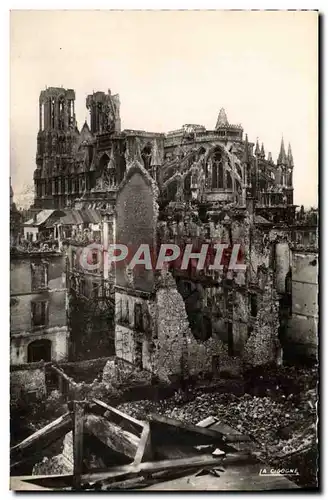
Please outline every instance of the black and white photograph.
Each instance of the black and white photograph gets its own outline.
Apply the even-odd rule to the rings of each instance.
[[[44,10],[10,10],[10,175],[4,179],[10,200],[10,490],[44,492],[168,492],[273,492],[318,491],[319,487],[319,219],[319,10]]]

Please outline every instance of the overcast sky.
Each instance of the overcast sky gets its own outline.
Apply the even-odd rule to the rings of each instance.
[[[122,128],[164,132],[179,128],[186,123],[196,123],[214,129],[219,109],[224,106],[230,123],[241,123],[251,142],[263,141],[266,153],[271,150],[275,161],[279,152],[282,134],[286,148],[291,143],[294,159],[294,199],[296,204],[317,205],[318,160],[317,105],[318,93],[317,12],[149,11],[13,11],[11,15],[11,173],[14,192],[19,193],[24,184],[31,184],[35,166],[36,138],[39,124],[38,105],[39,93],[47,86],[73,88],[76,92],[76,111],[79,129],[88,115],[85,105],[86,94],[99,90],[120,94]]]

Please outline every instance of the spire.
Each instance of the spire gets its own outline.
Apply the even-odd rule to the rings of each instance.
[[[245,146],[244,157],[243,159],[244,163],[248,163],[249,161],[249,149],[248,140],[248,136],[246,133],[245,142]]]
[[[278,157],[277,164],[284,164],[284,166],[287,162],[287,159],[285,151],[284,142],[283,138],[282,136],[280,152]]]
[[[258,156],[256,157],[260,156],[260,149],[258,139],[257,137],[255,152],[255,156]]]
[[[272,153],[270,152],[268,152],[268,159],[267,157],[268,162],[273,163]]]
[[[229,124],[226,113],[224,109],[225,108],[221,108],[219,113],[216,125],[216,129],[223,127],[227,127]]]
[[[262,142],[260,154],[260,157],[261,159],[265,159],[265,153],[264,146],[263,142]]]
[[[288,164],[290,167],[294,167],[294,164],[292,152],[290,142],[288,146],[288,151],[287,156]]]

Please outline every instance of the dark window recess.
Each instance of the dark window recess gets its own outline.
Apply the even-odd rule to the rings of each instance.
[[[255,294],[250,294],[250,306],[251,316],[256,318],[258,310],[257,301],[257,295]]]
[[[72,251],[72,266],[73,268],[77,267],[77,256],[76,251]]]
[[[136,304],[135,307],[135,329],[140,331],[143,330],[143,319],[142,308],[141,304]]]
[[[47,392],[49,394],[51,391],[60,389],[59,388],[59,377],[57,373],[50,369],[47,369],[45,373],[45,380]]]
[[[285,291],[287,294],[291,294],[292,292],[292,273],[291,269],[290,269],[287,274],[285,280]]]
[[[92,252],[92,264],[94,265],[98,264],[98,252]]]
[[[47,276],[48,272],[47,265],[43,263],[39,264],[36,264],[32,263],[31,266],[31,277],[32,291],[38,290],[47,286]]]
[[[47,339],[43,339],[41,340],[36,340],[32,342],[28,345],[28,363],[43,361],[47,362],[51,361],[51,341]]]
[[[32,326],[36,327],[39,326],[46,326],[48,322],[47,313],[47,303],[46,301],[43,301],[39,302],[32,302]]]
[[[135,344],[135,363],[137,367],[141,370],[143,369],[142,352],[142,342],[138,341],[136,341]]]
[[[249,338],[252,333],[253,331],[253,326],[248,326],[247,331],[247,333]]]
[[[80,293],[81,295],[86,296],[86,283],[84,279],[81,279],[80,282],[80,288],[79,286]]]
[[[233,356],[234,354],[234,348],[233,329],[233,325],[232,323],[228,323],[227,325],[228,337],[228,354],[229,356]]]
[[[218,377],[219,376],[220,368],[219,356],[212,356],[212,372],[214,377]]]
[[[96,298],[98,297],[98,283],[95,282],[92,284],[93,288],[93,297]]]
[[[203,340],[208,340],[211,336],[212,338],[212,322],[210,318],[206,316],[204,316],[203,319]]]

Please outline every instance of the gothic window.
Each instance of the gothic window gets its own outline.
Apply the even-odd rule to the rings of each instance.
[[[80,293],[82,296],[86,296],[86,284],[85,279],[81,278],[83,279],[80,279],[80,285],[79,290],[80,288]]]
[[[232,189],[232,179],[231,175],[229,171],[226,171],[226,185],[227,189]]]
[[[214,155],[213,157],[212,170],[212,188],[217,188],[222,189],[224,186],[224,182],[223,177],[224,179],[223,162],[222,154],[221,150],[217,150]]]
[[[144,165],[147,170],[150,168],[152,150],[150,145],[148,145],[144,147],[141,154]]]
[[[59,104],[59,116],[58,127],[60,130],[64,130],[64,103],[63,99],[60,99]]]
[[[93,288],[92,293],[93,297],[96,298],[98,297],[98,284],[97,282],[93,282],[92,285]]]
[[[42,103],[41,106],[41,110],[40,125],[40,129],[43,130],[44,130],[45,126],[44,119],[44,103]]]
[[[97,251],[93,251],[92,254],[92,265],[97,265],[98,263],[98,251],[96,250]]]
[[[55,100],[53,97],[51,100],[51,128],[55,128]]]
[[[107,154],[106,153],[102,155],[99,162],[100,171],[102,172],[107,169],[109,162],[109,158]]]
[[[48,305],[47,301],[39,301],[37,302],[32,302],[31,305],[32,327],[45,326],[47,325],[48,321]]]
[[[41,340],[36,340],[32,342],[28,345],[28,363],[44,361],[47,362],[51,361],[51,341],[47,339],[39,339]]]

